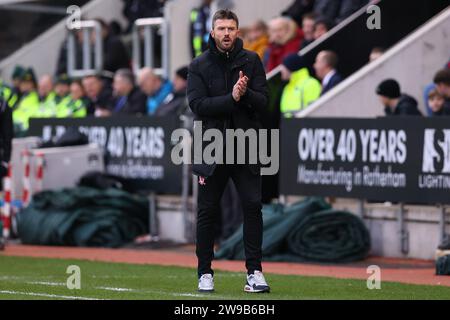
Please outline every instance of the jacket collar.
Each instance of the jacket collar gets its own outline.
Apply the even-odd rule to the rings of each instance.
[[[236,39],[235,44],[232,50],[228,52],[223,52],[219,51],[216,45],[215,41],[211,35],[209,37],[209,47],[211,52],[222,60],[225,61],[234,61],[243,50],[243,41],[239,38]]]
[[[291,77],[290,82],[298,82],[302,80],[303,79],[309,78],[310,75],[309,74],[308,68],[302,68],[298,70],[291,73]]]

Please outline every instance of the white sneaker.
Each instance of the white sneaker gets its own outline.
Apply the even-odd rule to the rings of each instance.
[[[260,271],[255,271],[254,274],[247,275],[247,282],[244,288],[244,292],[255,293],[270,292],[270,288],[267,283],[262,272]]]
[[[199,278],[198,283],[198,291],[201,292],[213,292],[214,290],[214,282],[213,275],[211,274],[204,274]]]

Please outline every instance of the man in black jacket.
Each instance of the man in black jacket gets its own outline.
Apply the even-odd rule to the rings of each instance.
[[[189,67],[187,95],[190,107],[198,121],[194,126],[201,124],[202,129],[219,129],[224,137],[226,129],[261,129],[258,114],[267,107],[268,97],[266,77],[263,66],[257,54],[243,49],[243,43],[238,37],[238,17],[230,10],[218,10],[213,17],[208,50],[194,60]],[[233,179],[241,199],[244,215],[244,243],[246,259],[247,281],[244,290],[248,292],[266,292],[270,290],[263,276],[261,264],[262,250],[261,178],[259,164],[250,164],[246,158],[245,164],[229,164],[227,157],[222,157],[227,160],[227,164],[216,163],[208,164],[203,161],[198,165],[194,159],[193,171],[198,177],[199,184],[196,252],[198,260],[199,291],[206,292],[214,290],[213,273],[211,263],[214,256],[214,221],[219,218],[220,212],[219,207],[222,194],[229,178]],[[245,145],[244,150],[238,146],[237,153],[245,151],[245,155],[248,156],[248,149]],[[195,145],[200,142],[194,140],[194,154]]]
[[[422,114],[419,110],[417,100],[410,96],[406,94],[401,94],[400,86],[396,80],[392,79],[386,79],[379,84],[376,90],[376,92],[379,97],[380,101],[383,105],[386,116],[422,116]]]
[[[140,89],[135,86],[135,79],[133,74],[130,69],[119,69],[115,74],[113,84],[113,88],[114,98],[112,102],[111,111],[115,114],[128,114],[141,115],[146,114],[146,100],[147,98],[144,93],[140,91]]]
[[[11,153],[11,147],[13,135],[13,131],[12,110],[8,105],[7,101],[0,95],[0,185],[3,178],[7,174],[8,162],[10,161]]]

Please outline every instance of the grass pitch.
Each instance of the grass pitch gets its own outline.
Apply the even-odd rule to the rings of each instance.
[[[261,300],[268,299],[283,299],[287,300],[298,299],[420,299],[450,299],[450,287],[428,286],[383,282],[380,290],[369,290],[366,285],[366,281],[328,278],[266,274],[266,278],[272,289],[271,294],[250,294],[243,292],[245,273],[239,273],[216,271],[215,278],[215,293],[203,294],[196,291],[197,282],[195,269],[190,268],[98,262],[79,260],[72,260],[37,258],[8,257],[0,255],[0,299],[127,299],[174,300],[181,299],[185,300],[218,299],[236,300],[253,299]],[[72,265],[79,266],[81,273],[81,289],[68,289],[67,282],[71,274],[66,274],[67,268]]]

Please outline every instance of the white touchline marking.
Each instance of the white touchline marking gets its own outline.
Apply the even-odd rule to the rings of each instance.
[[[95,289],[107,290],[110,291],[127,292],[137,292],[137,290],[126,288],[121,288],[105,287],[95,287]]]
[[[75,300],[103,300],[105,299],[94,298],[71,296],[58,295],[41,293],[27,292],[14,291],[4,290],[0,290],[0,294],[11,294],[20,295],[37,296],[53,298],[57,298]]]
[[[33,282],[28,282],[28,284],[47,285],[45,286],[66,286],[66,283],[52,282],[36,281]]]
[[[95,289],[96,289],[119,292],[130,292],[139,293],[146,294],[144,293],[155,294],[166,295],[178,297],[208,297],[221,298],[225,298],[227,297],[217,295],[211,296],[207,294],[184,293],[177,293],[159,290],[141,290],[128,288],[104,287],[95,287]]]
[[[181,293],[179,294],[173,293],[172,295],[176,296],[180,296],[195,297],[205,297],[208,295],[200,294],[185,293]]]

